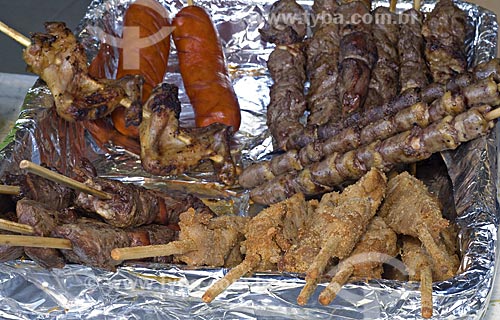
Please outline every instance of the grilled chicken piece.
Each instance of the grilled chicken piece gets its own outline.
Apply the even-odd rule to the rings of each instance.
[[[297,299],[298,304],[305,305],[317,286],[331,258],[335,257],[341,259],[347,258],[363,235],[370,221],[377,211],[384,197],[386,188],[386,176],[377,169],[372,169],[357,182],[347,188],[337,197],[326,197],[320,201],[319,205],[315,212],[314,221],[311,231],[321,236],[320,245],[320,250],[306,272],[306,283]]]
[[[225,215],[217,217],[204,213],[198,213],[192,208],[180,215],[180,219],[179,226],[181,230],[179,234],[179,240],[169,244],[179,249],[179,253],[174,257],[174,261],[186,263],[191,266],[233,267],[242,261],[242,257],[240,251],[240,242],[244,240],[243,232],[248,221],[248,218],[239,216]]]
[[[298,194],[293,197],[264,209],[247,223],[245,230],[245,236],[246,240],[241,243],[241,250],[245,257],[242,263],[231,269],[224,278],[220,279],[205,292],[202,298],[204,302],[210,302],[234,282],[244,275],[256,271],[263,271],[276,270],[279,262],[280,262],[285,251],[288,250],[297,239],[298,230],[305,225],[307,217],[307,204],[302,194]]]
[[[195,128],[183,128],[179,126],[179,118],[181,110],[181,105],[178,99],[178,88],[174,85],[163,83],[155,88],[143,108],[143,119],[140,126],[141,158],[144,169],[149,172],[158,175],[181,174],[198,166],[201,162],[211,160],[220,181],[231,186],[235,181],[236,168],[230,153],[230,142],[232,134],[232,128],[218,122],[205,127]]]
[[[399,253],[397,245],[397,234],[390,228],[386,224],[382,218],[375,216],[370,222],[367,229],[348,258],[343,260],[339,263],[338,270],[327,287],[322,292],[319,297],[320,304],[327,305],[334,300],[337,294],[350,277],[356,279],[381,279],[383,271],[383,263],[394,257]]]
[[[449,226],[449,221],[443,218],[437,198],[430,194],[424,184],[419,180],[412,176],[407,172],[403,172],[390,180],[388,184],[388,194],[382,206],[379,214],[393,230],[400,234],[408,235],[417,238],[422,242],[432,259],[432,263],[435,267],[437,273],[446,278],[452,277],[456,271],[456,259],[447,252],[446,247],[440,245],[441,241],[440,233]]]
[[[128,105],[130,111],[136,112],[140,107],[141,90],[143,79],[138,76],[129,76],[116,80],[97,80],[90,77],[88,73],[87,58],[83,47],[63,22],[49,22],[45,24],[46,33],[33,33],[32,42],[24,51],[23,58],[28,65],[30,71],[38,75],[45,81],[52,93],[58,115],[68,121],[89,120],[101,118],[106,116],[123,103]]]

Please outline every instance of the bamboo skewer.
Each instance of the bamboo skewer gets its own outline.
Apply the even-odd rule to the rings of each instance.
[[[20,187],[16,186],[2,185],[0,185],[0,194],[12,195],[16,195],[20,194]]]
[[[416,11],[420,11],[421,7],[421,0],[414,0],[414,6],[413,6]]]
[[[43,248],[66,249],[72,250],[72,245],[70,240],[59,238],[42,237],[38,236],[14,235],[0,235],[0,245],[12,246],[33,247]]]
[[[31,40],[23,35],[17,31],[11,28],[1,21],[0,22],[0,31],[7,35],[25,47],[27,47],[31,44]]]
[[[167,244],[161,245],[155,245],[143,246],[120,248],[116,248],[111,251],[111,256],[114,260],[118,261],[136,259],[140,259],[154,257],[176,255],[183,254],[192,251],[196,250],[196,246],[194,242],[188,241],[174,241]]]
[[[58,173],[57,173],[26,160],[22,160],[19,165],[20,168],[25,170],[29,172],[47,179],[52,181],[58,183],[65,185],[71,188],[79,191],[85,193],[95,196],[101,199],[108,200],[112,199],[112,195],[103,191],[98,190],[90,187],[82,183]]]
[[[34,232],[33,227],[29,225],[19,223],[3,219],[0,219],[0,230],[5,230],[17,233],[26,234],[33,234]]]
[[[390,3],[389,11],[390,10],[393,14],[396,10],[397,2],[397,0],[391,0]]]
[[[0,22],[0,31],[19,43],[25,47],[29,47],[31,44],[31,40],[19,32],[6,25],[6,24],[1,21]],[[127,108],[128,108],[132,105],[132,101],[127,98],[125,98],[120,101],[121,105]]]

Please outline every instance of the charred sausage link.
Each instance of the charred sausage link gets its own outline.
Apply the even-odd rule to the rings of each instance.
[[[221,43],[214,25],[209,15],[203,8],[196,6],[186,6],[176,16],[173,22],[174,29],[173,34],[174,43],[177,49],[180,70],[186,91],[194,110],[196,126],[204,127],[214,123],[220,123],[233,127],[234,131],[238,130],[241,122],[240,107],[230,79]]]
[[[466,69],[467,65],[467,59],[465,49],[465,41],[467,29],[466,24],[467,17],[465,13],[454,5],[451,0],[440,0],[436,5],[434,9],[426,18],[422,28],[422,34],[426,41],[425,50],[425,56],[434,81],[440,83],[444,83],[457,74],[463,73]]]
[[[400,111],[394,115],[371,123],[363,127],[350,127],[341,131],[336,135],[323,141],[317,141],[310,143],[298,151],[292,150],[274,157],[270,161],[252,164],[242,172],[239,179],[240,185],[247,188],[252,188],[265,182],[278,175],[288,172],[297,171],[334,153],[343,153],[378,140],[385,139],[396,134],[410,129],[415,125],[425,127],[432,123],[437,121],[448,115],[454,115],[464,112],[467,108],[482,104],[495,105],[500,105],[500,97],[496,82],[491,79],[485,79],[461,89],[461,93],[447,91],[439,98],[431,103],[418,102]]]
[[[489,105],[469,110],[456,116],[447,116],[441,120],[425,128],[415,127],[411,130],[406,131],[386,139],[380,140],[343,154],[335,153],[327,157],[323,161],[315,163],[299,172],[287,173],[277,176],[272,180],[253,189],[250,194],[253,201],[263,204],[271,204],[287,198],[296,193],[301,192],[307,195],[314,195],[328,191],[346,181],[358,179],[371,168],[375,167],[385,171],[389,170],[396,164],[416,162],[430,157],[433,153],[456,148],[462,143],[487,134],[494,125],[494,121],[489,120],[484,116],[490,109]]]

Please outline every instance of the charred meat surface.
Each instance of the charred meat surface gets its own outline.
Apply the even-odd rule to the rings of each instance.
[[[31,200],[23,199],[17,202],[16,212],[18,218],[18,222],[33,227],[35,236],[49,237],[58,224],[57,211],[53,210],[41,203]],[[25,247],[24,251],[28,257],[43,267],[48,269],[64,267],[65,261],[59,250],[51,248],[39,248]]]
[[[143,167],[148,172],[159,175],[181,174],[198,166],[202,161],[211,161],[215,169],[219,180],[227,185],[231,185],[235,182],[236,168],[230,153],[230,143],[232,135],[232,128],[218,122],[205,127],[195,128],[183,128],[179,126],[179,118],[181,110],[181,105],[178,99],[178,88],[173,85],[164,83],[155,88],[143,108],[143,120],[140,125],[141,157]]]
[[[156,223],[166,225],[176,225],[179,220],[179,214],[191,207],[204,212],[212,212],[199,198],[192,195],[183,195],[175,196],[146,189],[135,185],[99,178],[89,178],[85,183],[94,188],[108,192],[114,196],[111,200],[105,200],[83,193],[79,193],[74,204],[84,210],[97,213],[111,225],[124,228],[129,227],[135,227],[147,224]]]
[[[286,45],[301,42],[305,36],[307,31],[307,11],[294,0],[278,0],[271,6],[269,16],[263,28],[258,30],[262,40],[271,43],[279,45]]]
[[[134,110],[140,103],[140,95],[143,79],[137,76],[129,76],[116,80],[97,80],[90,77],[88,73],[87,58],[83,47],[77,40],[73,33],[61,22],[49,22],[45,24],[46,33],[33,33],[31,45],[24,50],[24,60],[29,65],[29,70],[38,75],[45,81],[52,93],[58,115],[68,121],[89,120],[102,118],[109,114],[122,103],[123,99],[127,100]]]
[[[465,41],[467,30],[467,17],[466,13],[455,6],[452,0],[440,0],[436,5],[433,11],[427,15],[422,28],[422,34],[426,40],[425,55],[433,80],[439,83],[445,83],[452,77],[465,71],[467,67],[467,58],[465,50]]]

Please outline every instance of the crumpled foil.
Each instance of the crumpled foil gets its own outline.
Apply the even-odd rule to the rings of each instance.
[[[304,283],[303,277],[290,274],[260,273],[240,279],[210,304],[203,303],[200,298],[207,288],[226,273],[226,269],[194,269],[174,265],[142,264],[126,265],[113,272],[77,265],[67,265],[64,269],[44,270],[30,261],[19,260],[0,264],[0,317],[11,319],[108,319],[272,319],[276,318],[303,319],[412,319],[420,317],[420,295],[417,283],[382,280],[348,283],[330,306],[322,306],[316,301],[323,283],[304,308],[296,304],[296,298]],[[484,314],[490,297],[496,265],[497,239],[499,218],[497,201],[499,132],[498,125],[489,136],[464,144],[454,151],[441,153],[453,183],[455,204],[458,215],[456,221],[460,229],[459,244],[462,260],[460,273],[451,280],[433,283],[434,316],[444,319],[478,319]],[[20,159],[49,163],[67,174],[80,157],[87,157],[96,165],[100,175],[159,189],[207,184],[200,193],[212,192],[209,196],[236,200],[234,209],[241,214],[248,214],[247,198],[245,192],[216,188],[210,176],[200,172],[181,177],[151,177],[142,172],[138,157],[116,146],[99,147],[80,124],[70,124],[56,117],[52,108],[53,100],[46,86],[39,81],[28,93],[16,126],[0,152],[0,177],[9,172],[17,172]],[[268,86],[272,83],[264,63],[273,47],[260,41],[258,32],[272,3],[264,0],[240,1],[203,0],[196,2],[210,11],[221,35],[242,109],[242,123],[234,152],[241,153],[240,164],[265,159],[272,151],[272,143],[265,125],[265,110],[269,100]],[[497,27],[495,14],[474,5],[456,0],[457,5],[468,13],[471,32],[467,42],[469,65],[496,57]],[[119,31],[124,11],[131,0],[93,0],[77,32],[91,58],[97,50],[98,40],[89,30],[96,26]],[[182,121],[186,124],[192,123],[192,113],[179,76],[176,72],[176,58],[173,52],[167,80],[179,84],[183,104]],[[162,2],[173,15],[184,5],[180,0]],[[411,8],[411,1],[399,0],[398,11]],[[431,10],[436,1],[423,1],[423,11]],[[388,1],[374,1],[373,6],[388,5]],[[307,9],[313,1],[300,1]]]

